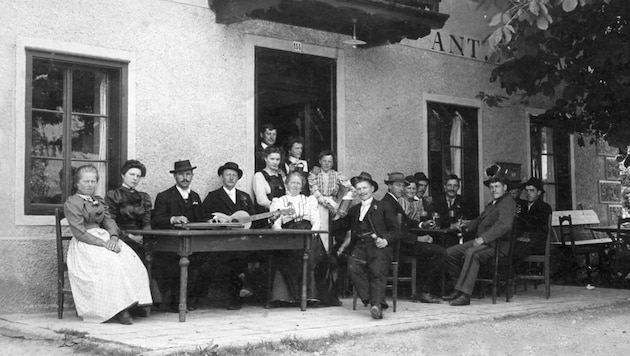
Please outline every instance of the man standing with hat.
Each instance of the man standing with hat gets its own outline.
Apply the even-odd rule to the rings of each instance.
[[[548,230],[548,220],[552,212],[551,206],[543,201],[543,197],[544,191],[542,182],[538,179],[533,177],[521,185],[521,189],[525,190],[526,201],[519,199],[517,203],[517,215],[515,223],[516,235],[514,254],[515,259],[519,260],[528,255],[545,253],[545,243]]]
[[[496,165],[485,171],[490,178],[483,182],[489,188],[492,200],[481,215],[467,224],[460,227],[464,231],[474,232],[475,239],[462,244],[452,246],[447,249],[447,267],[449,276],[457,279],[452,293],[442,299],[449,301],[451,306],[462,306],[470,304],[470,297],[476,281],[480,265],[493,257],[495,251],[494,244],[500,243],[499,249],[501,253],[508,254],[509,241],[504,240],[509,239],[516,210],[515,200],[508,193],[509,181],[502,168]]]
[[[359,296],[365,305],[371,304],[370,312],[373,319],[382,319],[382,311],[388,307],[385,298],[386,283],[389,267],[393,257],[393,245],[399,237],[399,230],[396,215],[390,205],[374,199],[373,194],[378,189],[378,185],[367,172],[362,172],[359,176],[353,177],[350,182],[355,188],[362,203],[349,208],[348,215],[332,223],[335,230],[351,231],[350,256],[348,260],[348,270],[349,276]]]
[[[441,292],[441,278],[444,267],[444,263],[446,255],[444,248],[436,244],[432,244],[433,240],[430,235],[419,236],[410,232],[410,228],[431,228],[435,226],[435,222],[431,220],[422,221],[410,219],[405,213],[405,211],[399,203],[399,199],[404,195],[405,187],[410,184],[402,173],[397,172],[388,174],[388,178],[385,182],[389,188],[387,194],[383,197],[382,202],[388,204],[392,207],[396,214],[401,214],[402,217],[400,230],[401,247],[400,251],[403,255],[415,258],[418,260],[422,273],[417,273],[419,292],[412,296],[412,301],[426,303],[440,303],[440,300],[434,296]]]
[[[189,188],[194,175],[193,170],[197,168],[192,166],[189,160],[182,160],[174,163],[174,169],[169,172],[173,174],[176,184],[172,187],[158,194],[155,201],[151,222],[151,227],[155,229],[171,229],[176,224],[205,221],[200,196]],[[161,291],[170,290],[172,296],[170,308],[172,312],[177,310],[179,275],[179,268],[176,267],[178,259],[173,253],[158,253],[154,262],[157,272],[162,275],[159,281]],[[189,281],[195,281],[199,272],[199,265],[194,256],[190,256],[191,262],[189,276]],[[196,298],[189,304],[189,310],[195,309]],[[198,297],[198,292],[191,282],[189,290],[196,290],[195,297]]]
[[[221,213],[229,216],[238,211],[244,211],[251,215],[255,215],[255,208],[252,199],[246,192],[236,189],[236,185],[244,173],[235,162],[227,162],[219,168],[217,172],[223,186],[209,193],[203,202],[204,219],[212,219],[214,213]],[[242,253],[229,253],[229,259],[226,263],[229,267],[229,278],[230,282],[228,290],[229,299],[227,309],[230,310],[236,310],[241,308],[241,298],[251,296],[253,292],[250,288],[244,288],[245,272],[247,269],[246,255]]]

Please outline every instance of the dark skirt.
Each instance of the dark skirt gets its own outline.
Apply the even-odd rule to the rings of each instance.
[[[311,250],[307,267],[307,301],[324,305],[340,305],[332,270],[330,256],[328,256],[319,236],[311,236]],[[279,302],[292,303],[299,303],[301,294],[302,270],[302,251],[279,251],[273,256],[272,273],[273,277],[271,287],[270,300],[273,304]],[[293,221],[283,225],[283,229],[299,229],[310,230],[312,224],[308,221],[304,220],[297,222]]]

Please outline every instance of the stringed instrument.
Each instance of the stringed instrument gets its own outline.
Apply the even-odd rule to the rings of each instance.
[[[223,223],[238,223],[242,224],[245,229],[249,229],[253,221],[264,219],[271,217],[279,213],[282,215],[290,215],[295,214],[294,208],[289,208],[285,209],[279,209],[275,211],[271,212],[257,214],[253,215],[249,215],[246,211],[240,210],[235,212],[229,216],[220,212],[216,212],[211,215],[215,216],[210,220],[213,221]]]

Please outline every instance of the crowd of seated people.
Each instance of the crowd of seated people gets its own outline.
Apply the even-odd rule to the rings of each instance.
[[[107,193],[105,199],[93,196],[99,175],[93,166],[83,166],[76,170],[75,181],[76,194],[68,198],[64,208],[74,235],[68,254],[68,268],[78,314],[86,321],[98,322],[116,320],[124,324],[132,324],[132,314],[149,317],[151,304],[167,301],[169,310],[177,311],[179,278],[178,257],[172,253],[155,254],[153,261],[153,280],[148,279],[142,236],[131,234],[125,230],[171,229],[189,222],[222,222],[241,211],[249,215],[264,212],[275,212],[269,217],[252,222],[254,228],[325,230],[331,234],[313,235],[311,257],[308,264],[307,297],[311,304],[325,306],[341,306],[338,287],[337,257],[346,256],[349,279],[373,318],[381,319],[388,306],[385,300],[386,279],[396,243],[400,243],[400,254],[418,260],[418,292],[411,297],[414,302],[439,303],[444,300],[453,306],[468,305],[480,265],[494,256],[494,244],[500,243],[502,253],[514,223],[518,231],[516,254],[519,258],[541,250],[551,209],[541,198],[544,191],[541,181],[533,178],[522,184],[525,199],[516,201],[508,192],[512,184],[501,167],[494,166],[485,171],[488,177],[484,182],[493,200],[478,217],[471,216],[465,198],[460,195],[461,179],[452,173],[443,180],[443,192],[435,192],[435,197],[425,196],[430,179],[422,171],[409,176],[399,172],[389,173],[384,181],[388,190],[380,201],[374,197],[379,185],[366,171],[350,179],[334,169],[335,155],[327,149],[318,155],[318,164],[309,171],[308,163],[301,158],[304,141],[299,137],[289,140],[285,151],[274,145],[275,129],[271,126],[261,133],[262,144],[256,155],[258,169],[253,178],[253,197],[235,187],[244,174],[237,163],[227,162],[216,170],[222,185],[202,199],[191,187],[195,168],[188,159],[176,162],[171,172],[176,184],[158,194],[153,205],[148,194],[135,190],[147,168],[138,160],[128,160],[121,168],[122,186]],[[219,269],[224,271],[228,310],[239,309],[246,297],[270,295],[264,304],[268,308],[298,303],[302,273],[301,254],[290,251],[274,251],[271,276],[265,275],[260,267],[268,257],[255,253],[196,254],[191,257],[189,278],[190,310]],[[430,230],[437,228],[451,229],[450,240],[435,242]],[[445,274],[448,290],[444,293],[441,279]]]

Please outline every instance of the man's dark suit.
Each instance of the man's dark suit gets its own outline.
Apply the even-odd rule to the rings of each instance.
[[[237,189],[236,192],[236,203],[233,202],[225,191],[223,187],[220,188],[209,193],[204,200],[202,206],[203,206],[204,216],[206,220],[211,218],[213,213],[218,212],[229,215],[241,210],[253,215],[255,214],[255,208],[252,199],[247,193]]]
[[[395,212],[402,215],[401,238],[401,244],[400,253],[405,256],[413,257],[417,258],[419,273],[417,273],[417,281],[420,291],[425,292],[429,292],[434,295],[441,295],[441,278],[444,267],[446,252],[441,245],[417,241],[418,236],[410,232],[409,229],[419,227],[420,221],[409,219],[395,197],[387,192],[381,201],[392,206]]]
[[[347,215],[333,223],[333,228],[346,231],[351,230],[352,235],[350,249],[351,253],[348,262],[348,270],[350,278],[364,304],[379,305],[385,305],[385,293],[388,270],[393,257],[393,248],[399,237],[398,223],[395,212],[390,205],[373,199],[363,220],[359,222],[361,203],[350,208]],[[373,238],[368,235],[372,231],[378,236],[387,240],[388,244],[385,248],[377,248]]]
[[[469,217],[470,212],[465,210],[469,209],[466,202],[461,195],[457,195],[449,208],[447,198],[444,194],[437,197],[434,201],[434,206],[435,212],[439,213],[440,219],[440,227],[444,228],[448,227],[452,224],[457,222],[460,218]]]
[[[528,201],[519,199],[517,203],[517,214],[515,222],[516,235],[517,239],[515,242],[514,253],[514,258],[519,259],[530,254],[544,254],[546,237],[548,232],[548,221],[549,217],[552,213],[552,209],[550,205],[546,203],[539,198],[529,206]],[[524,240],[529,240],[529,242],[523,241]]]
[[[480,264],[494,256],[494,243],[500,243],[499,239],[509,238],[511,233],[516,207],[515,201],[507,192],[503,196],[489,204],[481,215],[477,218],[473,220],[466,226],[468,230],[476,231],[475,236],[483,238],[484,243],[478,246],[474,246],[474,240],[472,240],[460,245],[455,245],[447,249],[447,266],[450,278],[458,278],[455,285],[455,289],[468,295],[472,293],[477,277]],[[500,246],[500,253],[508,253],[508,241],[503,241]]]
[[[173,227],[169,219],[174,216],[186,216],[190,222],[200,222],[205,221],[202,206],[202,202],[198,194],[191,190],[187,202],[183,198],[175,185],[157,195],[152,215],[151,224],[152,228],[157,229],[169,229]]]
[[[255,215],[255,208],[251,197],[245,192],[236,189],[236,203],[233,202],[226,192],[223,187],[208,193],[203,202],[204,219],[211,219],[213,213],[222,213],[227,215],[231,215],[238,211],[244,211],[251,215]],[[213,264],[220,264],[227,268],[225,272],[228,276],[229,281],[228,294],[230,300],[228,302],[228,308],[236,308],[240,305],[239,292],[243,287],[243,282],[238,276],[247,270],[247,263],[248,259],[253,259],[248,253],[240,252],[231,252],[224,254],[215,254]],[[258,287],[259,280],[257,279],[249,282],[255,287]],[[207,276],[203,276],[202,280],[211,279]],[[260,291],[261,287],[256,290]],[[213,268],[217,270],[220,268]]]
[[[205,221],[204,218],[201,199],[197,193],[191,190],[188,199],[184,200],[176,186],[173,186],[157,195],[152,214],[151,225],[153,229],[169,229],[174,228],[169,219],[174,216],[186,216],[190,222],[200,222]],[[168,252],[158,253],[154,256],[154,271],[160,276],[156,278],[162,292],[171,291],[172,296],[171,305],[171,309],[177,310],[176,304],[179,297],[178,289],[179,279],[179,269],[177,265],[179,257],[172,253]],[[200,262],[195,256],[191,256],[190,261],[189,284],[189,291],[194,290],[193,294],[196,298],[189,304],[189,308],[193,309],[196,300],[199,296],[200,283],[193,283],[199,274]]]

